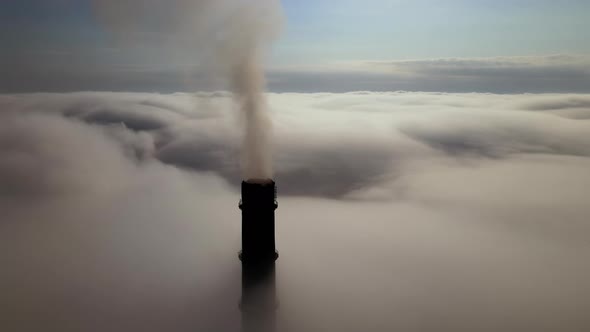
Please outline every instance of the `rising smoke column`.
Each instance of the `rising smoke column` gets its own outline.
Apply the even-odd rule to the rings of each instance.
[[[232,18],[233,25],[230,30],[230,38],[224,40],[230,43],[226,49],[231,59],[230,76],[235,99],[240,110],[244,133],[243,139],[241,163],[242,167],[242,175],[245,180],[259,180],[272,178],[272,149],[271,145],[272,131],[272,123],[264,94],[265,82],[261,58],[267,43],[273,40],[278,29],[278,6],[276,1],[268,0],[266,1],[258,1],[256,6],[249,2],[241,2],[242,6]]]
[[[272,149],[271,145],[272,123],[269,117],[267,105],[264,96],[264,79],[262,71],[256,59],[249,56],[245,56],[242,63],[237,64],[234,68],[233,78],[232,82],[236,100],[241,110],[244,126],[244,133],[242,151],[242,173],[244,180],[267,179],[272,178]]]
[[[136,44],[141,36],[167,35],[175,37],[165,39],[168,44],[172,38],[178,43],[171,52],[195,52],[195,58],[201,57],[199,62],[210,72],[228,79],[236,104],[239,108],[243,134],[241,158],[242,177],[246,180],[260,180],[272,178],[272,124],[264,95],[265,83],[262,59],[267,47],[278,35],[281,24],[280,0],[171,0],[167,1],[147,0],[95,0],[94,4],[99,20],[127,44]],[[153,22],[158,22],[157,31],[153,30]]]

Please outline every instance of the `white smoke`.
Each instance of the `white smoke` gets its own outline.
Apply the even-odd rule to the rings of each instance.
[[[271,137],[272,123],[269,117],[267,104],[264,98],[263,91],[264,81],[262,72],[255,58],[247,55],[239,65],[235,67],[234,82],[237,101],[242,112],[245,125],[242,152],[242,168],[243,178],[247,180],[258,179],[268,179],[272,177],[272,170]]]
[[[244,133],[242,151],[242,175],[245,180],[262,179],[268,179],[273,176],[271,139],[272,133],[272,122],[269,116],[268,107],[264,95],[265,83],[262,59],[266,45],[275,37],[279,27],[279,9],[278,2],[274,0],[256,1],[256,3],[237,1],[238,6],[233,8],[236,12],[231,16],[231,23],[228,27],[228,35],[223,41],[221,53],[229,64],[232,87],[236,101],[241,111],[244,128]]]
[[[262,60],[268,45],[277,36],[281,26],[281,16],[280,1],[276,0],[175,0],[163,2],[159,1],[120,0],[95,0],[96,12],[101,21],[127,45],[140,44],[148,39],[159,38],[153,36],[166,35],[160,42],[173,43],[171,49],[181,52],[194,53],[194,61],[200,63],[202,70],[229,80],[229,84],[240,112],[243,134],[241,165],[243,179],[268,179],[273,176],[272,163],[272,123],[264,95],[265,83]],[[157,22],[157,30],[153,30],[154,22]],[[171,52],[170,57],[176,56]]]

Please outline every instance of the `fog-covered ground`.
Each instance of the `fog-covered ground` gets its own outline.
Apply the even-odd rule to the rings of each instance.
[[[590,327],[587,309],[590,305],[590,157],[590,95],[561,94],[521,95],[357,92],[353,93],[268,94],[274,125],[274,166],[279,193],[277,216],[279,319],[279,331],[587,331]],[[239,166],[240,137],[237,112],[228,93],[171,94],[84,92],[64,94],[0,95],[0,264],[0,331],[233,331],[239,329],[240,265],[236,254],[240,247]]]

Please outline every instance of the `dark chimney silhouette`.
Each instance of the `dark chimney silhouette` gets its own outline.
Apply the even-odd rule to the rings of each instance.
[[[253,262],[272,261],[276,260],[278,255],[276,251],[275,242],[275,219],[274,212],[278,205],[276,198],[276,189],[275,182],[271,180],[263,180],[254,182],[243,181],[241,189],[242,194],[242,198],[239,206],[242,211],[242,250],[240,253],[240,259],[244,262]]]
[[[242,212],[242,249],[239,255],[242,265],[242,297],[240,303],[242,314],[242,332],[248,332],[252,331],[263,332],[275,331],[275,313],[277,306],[275,279],[275,262],[278,257],[275,241],[275,210],[278,206],[276,198],[276,186],[273,180],[249,180],[242,182],[241,190],[242,198],[239,205]]]

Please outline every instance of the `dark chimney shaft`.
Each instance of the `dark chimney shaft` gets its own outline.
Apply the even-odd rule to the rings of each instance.
[[[242,182],[241,191],[242,197],[239,206],[242,211],[242,250],[240,253],[240,259],[245,263],[251,263],[256,264],[276,260],[278,256],[275,245],[275,219],[274,212],[278,205],[276,198],[276,189],[275,182],[271,180],[265,180],[255,181],[251,180]]]
[[[276,299],[275,278],[275,262],[278,256],[275,245],[275,221],[274,212],[277,207],[275,182],[271,180],[250,180],[242,182],[241,190],[242,196],[239,206],[242,212],[242,250],[239,255],[242,265],[242,297],[240,303],[242,314],[242,332],[275,332],[275,313],[278,303]]]

